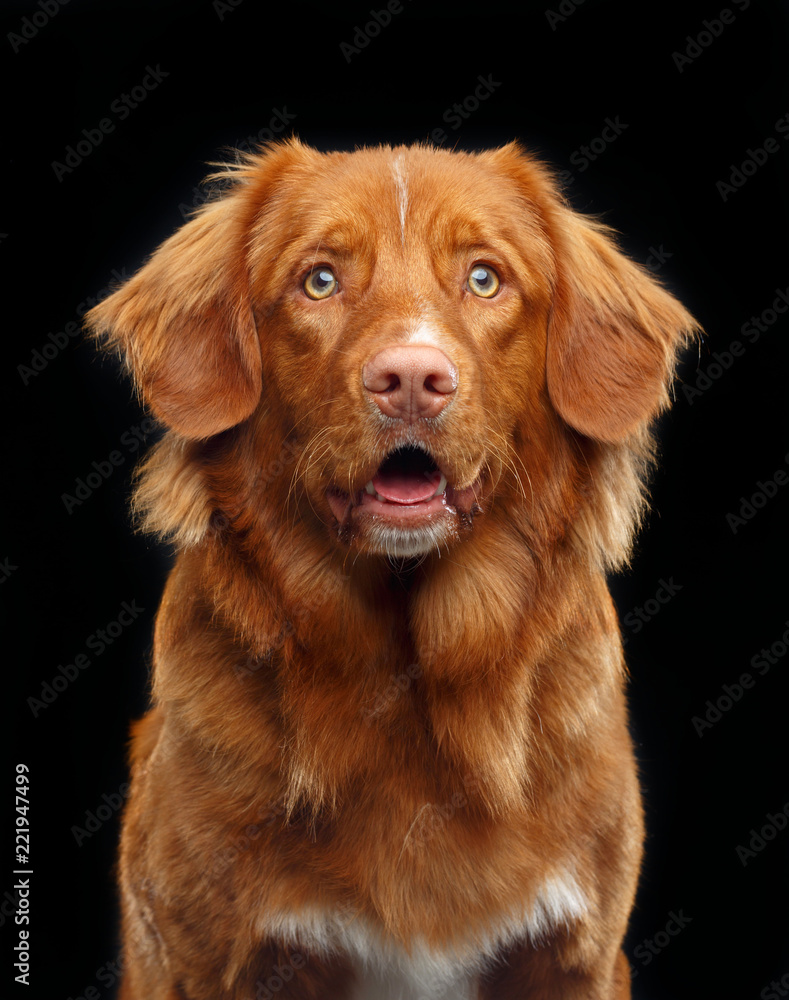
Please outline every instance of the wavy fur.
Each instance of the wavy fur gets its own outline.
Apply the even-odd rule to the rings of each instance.
[[[240,1000],[274,991],[280,1000],[416,997],[488,1000],[622,1000],[631,994],[621,943],[635,891],[643,835],[636,771],[627,729],[622,644],[604,573],[626,563],[645,505],[645,483],[654,457],[653,420],[666,405],[677,353],[696,328],[692,319],[656,280],[619,253],[606,226],[570,211],[547,170],[515,144],[474,155],[416,146],[321,154],[293,140],[246,156],[212,176],[221,189],[120,289],[89,312],[88,326],[124,356],[144,402],[167,430],[140,470],[134,505],[144,527],[174,544],[177,556],[156,624],[153,707],[133,731],[132,790],[125,816],[120,865],[126,958],[122,1000]],[[422,340],[449,357],[459,377],[452,399],[436,418],[383,418],[363,383],[364,364],[382,348]],[[427,452],[449,482],[441,509],[409,534],[387,509],[365,515],[364,489],[388,454],[415,445]],[[321,302],[307,297],[302,282],[314,264],[333,269],[339,290]],[[502,285],[489,301],[471,294],[467,275],[480,262],[496,270]]]

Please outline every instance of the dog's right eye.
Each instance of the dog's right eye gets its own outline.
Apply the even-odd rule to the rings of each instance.
[[[308,297],[315,300],[325,299],[334,294],[338,287],[338,283],[336,278],[331,269],[325,266],[320,266],[312,269],[307,276],[303,284],[304,290]]]
[[[487,265],[478,264],[471,271],[468,278],[467,283],[469,289],[474,295],[484,298],[492,298],[497,292],[500,286],[500,280],[495,270]]]

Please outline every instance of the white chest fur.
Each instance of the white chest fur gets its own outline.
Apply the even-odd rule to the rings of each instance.
[[[390,950],[386,953],[378,952],[371,962],[369,950],[365,956],[355,955],[357,970],[357,985],[351,1000],[472,1000],[475,975],[474,970],[465,970],[462,965],[458,966],[455,958],[444,953],[414,951],[409,955],[405,951],[395,952]]]
[[[473,1000],[478,974],[492,962],[500,949],[524,940],[542,942],[558,929],[567,927],[588,913],[589,904],[575,878],[566,871],[553,875],[545,880],[532,907],[517,914],[499,917],[494,926],[483,933],[471,934],[460,946],[430,947],[416,939],[408,949],[383,935],[367,920],[353,912],[308,910],[267,914],[258,924],[257,930],[291,948],[300,948],[323,955],[344,954],[351,959],[357,974],[357,986],[351,1000]]]

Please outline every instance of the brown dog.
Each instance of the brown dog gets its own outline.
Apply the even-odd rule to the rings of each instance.
[[[514,145],[473,155],[418,146],[322,154],[293,141],[245,158],[225,171],[227,190],[161,246],[137,275],[89,313],[89,326],[122,350],[146,404],[168,430],[142,469],[136,501],[147,526],[176,543],[178,554],[156,623],[153,710],[134,728],[132,793],[125,813],[121,863],[125,957],[124,1000],[527,1000],[608,1000],[629,997],[629,970],[621,948],[638,874],[643,829],[635,765],[627,728],[620,630],[603,574],[626,561],[651,457],[650,422],[667,401],[675,354],[695,324],[677,301],[617,251],[605,227],[570,211],[544,168]]]

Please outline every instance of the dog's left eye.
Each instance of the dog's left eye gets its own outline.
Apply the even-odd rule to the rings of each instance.
[[[325,266],[320,266],[312,269],[305,279],[303,286],[305,293],[311,298],[317,300],[328,298],[337,290],[338,284],[337,280],[331,269]]]
[[[474,294],[480,297],[489,298],[495,295],[499,288],[500,284],[500,280],[496,272],[491,267],[484,265],[477,265],[471,271],[469,275],[467,284],[470,291]]]

